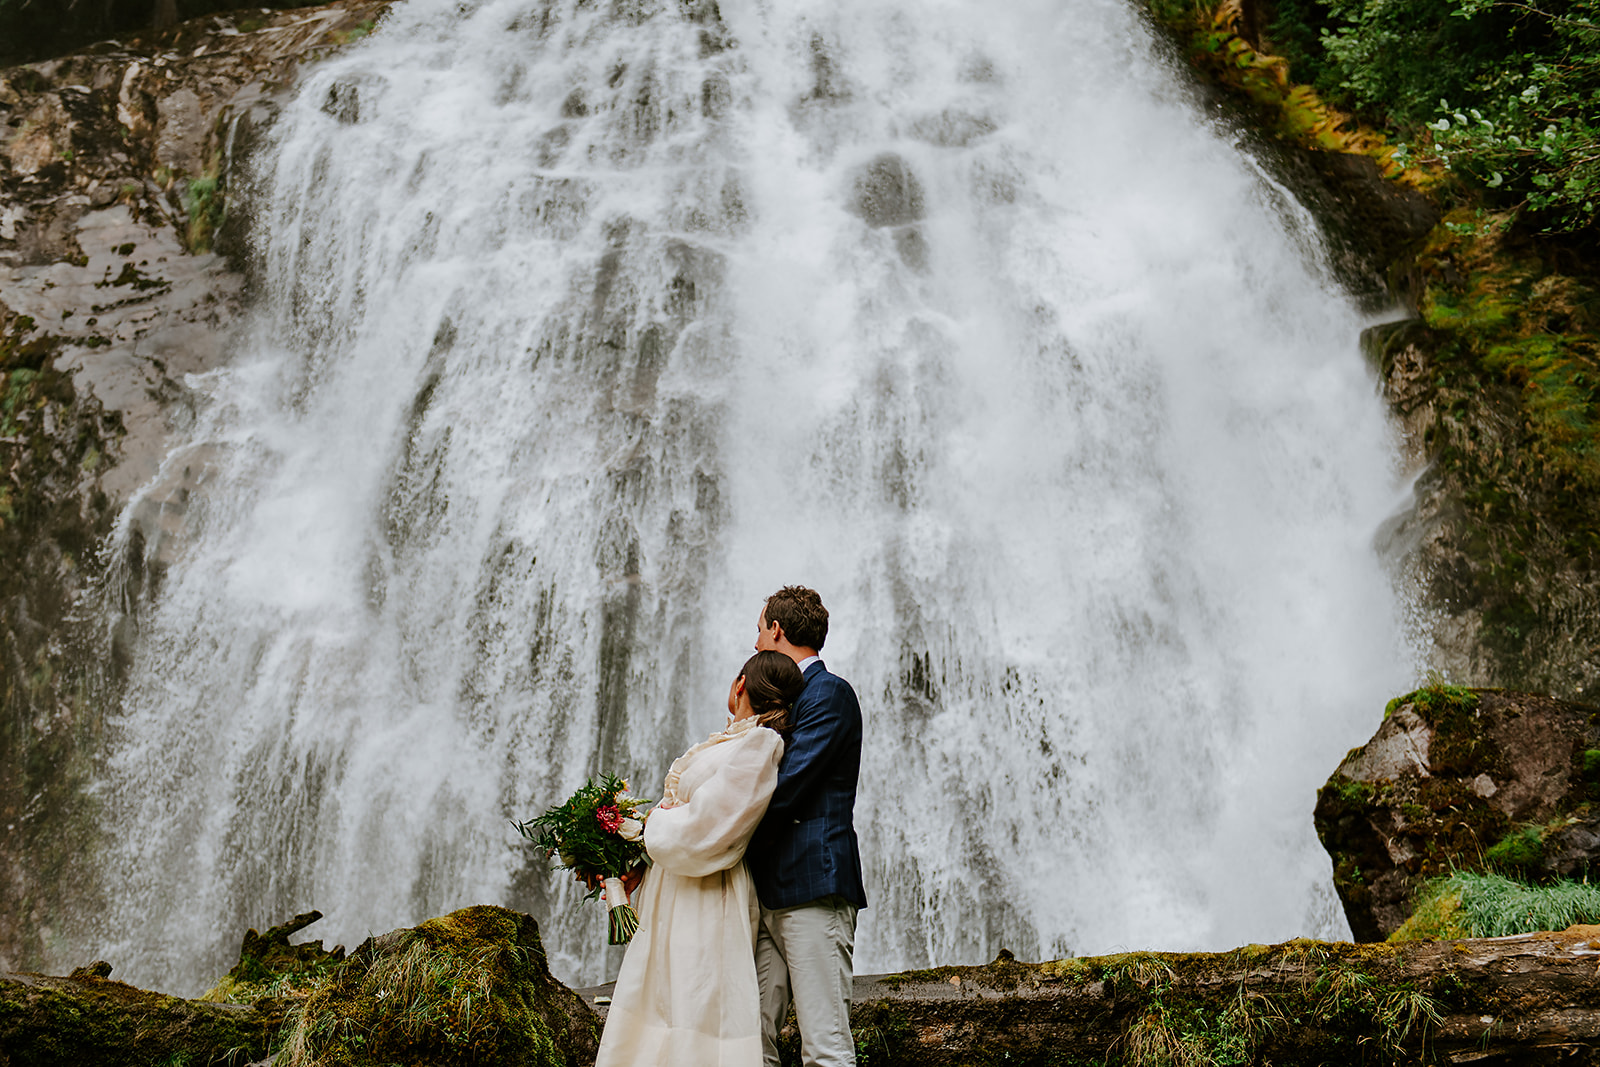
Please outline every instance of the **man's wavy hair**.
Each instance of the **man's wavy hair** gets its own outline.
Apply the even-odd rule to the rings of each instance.
[[[796,646],[821,650],[827,636],[829,614],[816,590],[801,586],[785,586],[766,599],[763,615],[766,624],[779,623],[785,637]]]

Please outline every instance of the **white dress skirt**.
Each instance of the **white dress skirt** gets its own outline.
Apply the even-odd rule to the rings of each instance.
[[[743,856],[773,794],[784,743],[779,735],[751,718],[732,723],[676,760],[667,774],[662,801],[647,817],[644,842],[653,863],[633,898],[641,922],[627,950],[615,988],[595,1067],[761,1067],[760,1001],[753,954],[760,907]]]

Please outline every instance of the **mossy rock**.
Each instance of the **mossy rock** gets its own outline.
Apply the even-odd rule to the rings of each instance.
[[[534,918],[485,904],[464,909],[414,927],[367,940],[293,1011],[280,1055],[287,1067],[366,1067],[401,1062],[411,1065],[475,1065],[479,1067],[559,1067],[592,1061],[598,1046],[599,1020],[583,1000],[551,975]]]
[[[1600,857],[1600,812],[1593,803],[1597,789],[1587,753],[1600,746],[1600,710],[1540,696],[1435,684],[1391,701],[1380,729],[1368,743],[1350,753],[1319,793],[1314,815],[1317,832],[1333,861],[1335,885],[1357,941],[1382,941],[1407,922],[1431,882],[1457,871],[1494,871],[1536,881],[1585,876]],[[1420,917],[1417,924],[1442,926],[1447,916]]]

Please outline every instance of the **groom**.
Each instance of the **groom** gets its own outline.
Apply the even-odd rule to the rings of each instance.
[[[856,694],[846,681],[828,672],[818,655],[828,632],[828,613],[815,590],[788,585],[768,598],[758,620],[757,651],[776,650],[793,658],[806,684],[790,710],[790,726],[774,795],[746,855],[761,906],[755,954],[761,996],[764,1067],[778,1067],[777,1034],[793,1001],[800,1032],[804,1067],[853,1067],[856,1057],[849,1016],[853,978],[852,958],[857,911],[866,906],[853,818],[862,738],[862,718]]]

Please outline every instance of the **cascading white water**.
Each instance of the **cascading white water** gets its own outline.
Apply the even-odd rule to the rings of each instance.
[[[1386,421],[1356,347],[1361,317],[1327,277],[1293,208],[1199,112],[1125,0],[642,0],[402,0],[373,38],[313,70],[275,129],[259,212],[265,295],[252,340],[232,366],[195,383],[207,397],[190,443],[168,461],[204,473],[177,559],[143,617],[105,797],[128,838],[106,867],[123,944],[106,950],[132,980],[194,991],[226,967],[240,932],[315,906],[330,914],[313,933],[343,943],[473,902],[502,902],[539,916],[558,976],[583,984],[615,973],[601,919],[509,829],[604,768],[651,792],[680,748],[721,722],[725,685],[748,651],[762,597],[787,581],[818,587],[834,615],[825,659],[860,691],[868,725],[858,818],[872,907],[862,915],[857,970],[1143,947],[1200,948],[1344,931],[1309,815],[1316,787],[1408,672],[1372,533],[1394,499]]]

